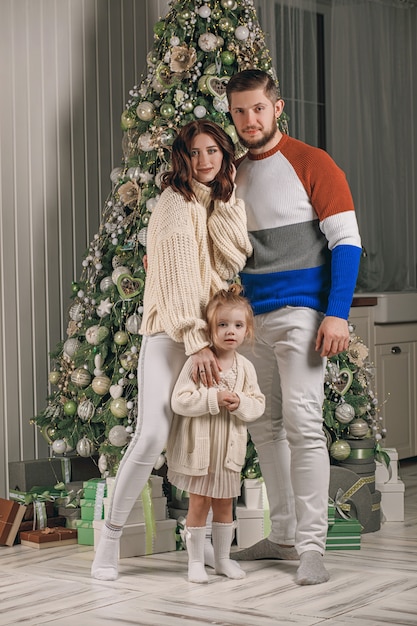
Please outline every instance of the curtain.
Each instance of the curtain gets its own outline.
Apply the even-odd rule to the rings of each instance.
[[[416,213],[417,127],[416,121],[417,89],[416,69],[417,65],[417,3],[406,0],[332,0],[330,39],[328,48],[330,105],[329,128],[329,151],[347,175],[353,193],[364,249],[358,284],[359,291],[400,291],[416,289],[417,245]]]

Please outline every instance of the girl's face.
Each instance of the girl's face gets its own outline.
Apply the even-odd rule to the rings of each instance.
[[[198,181],[204,184],[208,184],[212,182],[220,170],[223,159],[223,155],[222,151],[211,135],[202,133],[195,136],[192,141],[191,148],[191,165],[193,173],[193,177]]]
[[[216,321],[213,336],[213,342],[216,349],[223,351],[228,351],[235,350],[244,342],[247,332],[246,312],[244,307],[223,305],[218,308]]]

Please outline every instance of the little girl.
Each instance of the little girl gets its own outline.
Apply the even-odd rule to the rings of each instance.
[[[244,341],[253,337],[253,312],[247,299],[241,296],[241,285],[233,284],[229,289],[217,292],[205,308],[210,343],[221,370],[219,383],[211,387],[206,386],[204,370],[200,370],[199,380],[194,380],[192,358],[187,359],[173,391],[172,404],[174,415],[167,446],[168,479],[176,487],[189,493],[189,504],[185,532],[188,555],[188,581],[198,583],[209,582],[204,565],[204,553],[207,515],[211,506],[213,511],[212,534],[215,572],[236,580],[245,577],[245,573],[236,561],[230,560],[230,548],[234,529],[232,507],[233,499],[240,494],[240,473],[245,460],[247,437],[245,422],[254,421],[264,413],[265,399],[259,388],[253,365],[237,351]]]

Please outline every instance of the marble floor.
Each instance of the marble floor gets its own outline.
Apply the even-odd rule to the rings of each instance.
[[[331,574],[330,582],[319,586],[299,587],[293,582],[297,563],[264,561],[242,563],[248,575],[244,580],[233,581],[211,574],[208,585],[188,584],[186,577],[187,568],[185,551],[121,560],[120,578],[115,582],[94,581],[89,577],[93,553],[92,548],[78,545],[40,551],[27,547],[0,548],[0,625],[14,624],[68,626],[138,625],[143,626],[276,626],[328,624],[332,626],[417,625],[417,459],[401,462],[400,474],[405,486],[405,522],[385,522],[378,532],[363,535],[360,551],[326,552],[326,564]]]

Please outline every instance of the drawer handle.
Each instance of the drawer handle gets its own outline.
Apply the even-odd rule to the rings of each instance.
[[[401,348],[398,346],[393,346],[391,349],[391,353],[394,354],[401,354]]]

